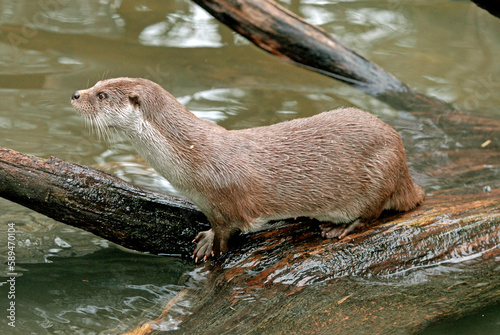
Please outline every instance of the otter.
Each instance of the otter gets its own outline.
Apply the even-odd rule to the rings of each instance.
[[[393,128],[368,112],[355,108],[342,108],[321,113],[311,117],[295,119],[267,126],[237,130],[228,130],[214,123],[198,118],[158,84],[142,78],[116,78],[100,81],[91,88],[74,92],[70,102],[89,122],[102,130],[115,129],[128,137],[138,152],[179,191],[193,202],[207,217],[211,225],[211,230],[200,232],[193,241],[197,243],[193,255],[197,260],[221,254],[228,250],[228,241],[235,232],[254,230],[269,221],[297,217],[308,217],[330,223],[321,226],[323,238],[341,238],[377,219],[384,209],[408,211],[423,203],[425,191],[413,181],[407,166],[405,150],[400,136]]]

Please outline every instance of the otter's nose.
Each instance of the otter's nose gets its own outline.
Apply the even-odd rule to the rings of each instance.
[[[78,100],[80,98],[80,94],[79,91],[75,91],[72,96],[72,100]]]

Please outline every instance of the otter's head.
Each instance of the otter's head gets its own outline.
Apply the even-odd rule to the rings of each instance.
[[[72,106],[86,118],[94,126],[101,131],[105,131],[110,128],[125,132],[130,134],[138,130],[141,124],[152,117],[149,112],[155,106],[161,105],[165,106],[165,97],[169,94],[158,85],[148,80],[139,78],[115,78],[106,80],[100,81],[91,88],[74,92],[71,99]]]

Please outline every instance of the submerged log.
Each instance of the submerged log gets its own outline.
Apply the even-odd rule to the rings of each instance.
[[[271,0],[193,0],[217,19],[262,49],[285,60],[341,81],[377,98],[395,108],[409,111],[430,109],[441,112],[454,109],[449,105],[435,98],[427,96],[411,88],[383,69],[347,47],[330,34],[318,27],[313,25]]]

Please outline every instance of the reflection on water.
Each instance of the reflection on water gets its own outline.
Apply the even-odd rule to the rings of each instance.
[[[394,126],[403,135],[410,167],[417,181],[431,191],[469,183],[481,188],[487,187],[499,173],[493,157],[472,175],[443,180],[435,176],[457,158],[453,152],[458,148],[473,146],[429,120],[423,120],[403,111],[398,111],[345,85],[281,61],[260,51],[230,31],[188,0],[150,1],[138,4],[134,1],[66,1],[0,0],[0,145],[44,157],[54,156],[88,165],[95,165],[128,181],[159,191],[174,193],[172,187],[139,157],[128,142],[118,136],[105,143],[92,136],[68,102],[73,91],[90,86],[102,78],[121,76],[145,77],[160,83],[198,116],[231,129],[266,125],[342,106],[357,106],[372,112]],[[175,260],[134,254],[117,250],[101,239],[50,220],[21,207],[2,200],[0,204],[0,237],[5,235],[5,223],[15,222],[19,230],[17,245],[18,256],[19,320],[23,325],[19,333],[95,333],[116,327],[121,331],[147,318],[150,310],[153,318],[159,314],[156,306],[162,306],[184,288],[181,278],[192,266]],[[340,40],[419,90],[437,96],[473,113],[498,117],[500,79],[500,22],[469,2],[440,0],[404,1],[370,1],[279,1],[296,13],[337,36]],[[318,257],[297,271],[294,279],[270,273],[269,280],[281,283],[312,284],[311,272],[324,270],[325,259]],[[435,267],[414,275],[429,276],[453,267]],[[0,333],[11,330],[1,318]],[[1,255],[6,253],[3,239],[0,243]],[[467,251],[450,257],[467,257]],[[337,265],[337,258],[325,261]],[[177,313],[188,313],[189,306]],[[162,327],[176,327],[173,322]],[[4,296],[4,287],[0,287],[0,295]]]
[[[144,29],[139,36],[139,40],[143,45],[171,47],[188,48],[211,47],[222,47],[221,37],[218,31],[219,26],[213,19],[211,15],[199,7],[191,7],[189,13],[174,13],[168,14],[166,20],[149,26]]]
[[[67,34],[95,34],[106,38],[118,37],[123,33],[124,22],[116,12],[118,6],[112,2],[92,1],[57,1],[7,0],[0,3],[0,24],[5,25],[17,25],[21,24],[24,29],[19,36],[11,35],[11,41],[22,43],[24,39],[36,38],[38,30],[55,32]]]

